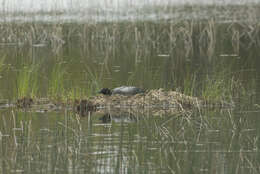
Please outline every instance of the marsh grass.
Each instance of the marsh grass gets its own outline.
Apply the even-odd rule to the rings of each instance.
[[[104,67],[101,67],[101,71],[100,72],[95,70],[92,68],[90,68],[87,64],[85,67],[84,73],[85,71],[84,76],[85,74],[85,80],[87,84],[86,88],[85,88],[87,92],[86,92],[88,96],[95,95],[98,91],[99,90],[101,89],[103,85],[102,80],[104,69],[103,71]]]
[[[62,62],[54,65],[52,69],[51,75],[48,84],[48,97],[56,100],[63,101],[69,100],[80,99],[92,96],[92,95],[96,95],[99,89],[101,89],[102,85],[101,81],[102,73],[99,73],[95,70],[86,65],[85,64],[84,69],[80,71],[80,78],[75,81],[72,76],[71,78],[70,76],[71,74],[67,72],[68,68],[68,63],[64,62]]]
[[[67,99],[71,99],[72,100],[84,98],[86,95],[87,97],[86,92],[87,94],[86,89],[80,87],[74,86],[76,87],[72,87],[69,91],[68,89],[68,94]]]
[[[5,67],[5,62],[6,56],[1,56],[0,59],[0,73],[2,73]]]
[[[119,84],[137,85],[148,89],[161,87],[173,90],[179,89],[186,94],[191,95],[201,96],[205,98],[223,99],[223,96],[231,96],[236,85],[244,85],[235,77],[223,78],[226,70],[221,68],[210,72],[208,76],[209,71],[207,65],[217,64],[213,59],[217,59],[216,54],[236,54],[240,56],[242,50],[248,50],[259,46],[259,23],[253,19],[249,21],[236,21],[225,24],[220,23],[213,18],[205,20],[186,19],[179,21],[161,20],[157,22],[151,21],[137,21],[83,23],[62,24],[33,22],[4,24],[0,24],[3,31],[0,35],[3,44],[13,43],[26,48],[35,44],[44,43],[49,46],[54,53],[61,52],[63,48],[67,48],[74,47],[74,43],[78,44],[81,53],[85,54],[89,54],[94,52],[94,56],[97,57],[98,61],[104,63],[103,67],[96,69],[93,68],[85,61],[82,74],[85,86],[74,83],[70,88],[66,71],[70,66],[54,65],[52,72],[48,81],[48,97],[52,97],[57,99],[74,98],[84,95],[87,96],[93,95],[97,90],[106,85],[113,87]],[[120,57],[120,61],[130,60],[134,59],[131,71],[123,81],[115,80],[111,81],[102,79],[107,75],[113,80],[111,65],[120,54],[130,56],[125,59]],[[168,55],[165,59],[156,55]],[[198,68],[193,66],[195,64],[201,64],[202,66]],[[24,81],[30,81],[23,75]],[[26,91],[29,87],[25,87],[21,91]],[[206,74],[203,78],[200,74]],[[216,98],[217,94],[222,96]]]
[[[37,65],[25,65],[19,70],[17,70],[17,76],[16,85],[17,83],[16,90],[16,97],[20,98],[25,97],[37,97],[38,95],[39,90],[38,77],[38,70],[39,66]]]
[[[202,81],[201,86],[201,95],[205,100],[210,101],[235,103],[239,105],[242,103],[245,105],[252,103],[252,96],[254,96],[256,85],[254,80],[246,81],[242,81],[244,80],[239,77],[242,73],[241,71],[235,72],[231,72],[229,69],[225,70],[218,70],[219,66],[215,71],[215,73],[211,75],[206,75],[205,79]]]
[[[206,54],[210,59],[217,48],[218,43],[217,38],[219,36],[224,37],[228,36],[236,54],[239,51],[241,46],[246,46],[247,42],[249,47],[259,43],[259,23],[255,22],[254,20],[250,22],[232,22],[223,27],[226,24],[221,24],[213,19],[199,21],[193,20],[174,21],[170,22],[163,20],[159,20],[160,26],[157,22],[147,21],[143,22],[139,21],[131,22],[103,22],[91,24],[92,23],[85,24],[75,23],[73,27],[67,24],[49,24],[37,22],[33,23],[11,24],[0,24],[3,31],[0,35],[3,44],[31,45],[43,43],[48,44],[55,50],[59,47],[76,39],[80,41],[82,46],[86,49],[95,49],[103,53],[108,53],[111,55],[115,53],[116,49],[126,44],[132,47],[141,48],[143,53],[148,54],[151,48],[158,51],[170,53],[174,52],[176,48],[182,48],[185,53],[184,56],[188,57],[194,54],[194,49],[198,48]]]
[[[52,69],[49,81],[48,82],[48,97],[57,100],[65,101],[67,95],[66,94],[66,90],[64,86],[65,84],[66,69],[66,65],[64,62],[60,62],[60,63],[55,64]]]
[[[208,74],[204,76],[199,75],[197,72],[192,75],[188,74],[188,76],[184,78],[184,88],[179,88],[180,91],[183,91],[184,94],[191,96],[198,96],[209,103],[208,104],[212,103],[218,104],[216,103],[228,104],[226,103],[233,104],[238,102],[245,101],[242,103],[249,103],[252,96],[253,90],[247,91],[247,89],[255,89],[254,84],[248,85],[250,84],[244,84],[242,80],[238,76],[240,75],[234,73],[230,73],[229,70],[225,71],[221,70],[214,70],[211,75]]]
[[[193,74],[188,74],[186,78],[184,79],[184,83],[183,87],[184,85],[183,92],[184,94],[192,96],[196,96],[197,95],[196,92],[198,91],[197,88],[198,85],[196,81],[197,81],[197,74],[195,73]]]
[[[231,80],[224,79],[225,76],[223,74],[222,76],[218,76],[212,77],[207,76],[205,81],[204,81],[202,93],[202,97],[207,100],[210,101],[232,101],[233,97],[232,96],[233,92],[232,91],[236,89],[235,88],[239,87],[235,84],[234,78],[231,78]],[[242,88],[241,90],[243,90]]]
[[[5,56],[1,56],[0,59],[0,79],[2,79],[2,75],[3,77],[2,72],[4,72],[5,66],[5,59],[6,57]],[[0,96],[2,95],[1,93]],[[2,97],[1,96],[1,98],[2,98]]]

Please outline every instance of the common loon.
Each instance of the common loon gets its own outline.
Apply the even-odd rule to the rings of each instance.
[[[107,88],[104,88],[99,91],[99,93],[101,93],[105,95],[112,95],[116,94],[125,95],[135,95],[140,93],[144,93],[145,92],[144,90],[137,87],[131,86],[120,86],[122,87],[118,87],[111,90]]]

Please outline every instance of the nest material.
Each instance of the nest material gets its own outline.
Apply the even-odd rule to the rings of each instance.
[[[92,111],[96,111],[96,105],[94,105],[91,101],[84,99],[80,100],[75,100],[74,103],[74,111],[82,116],[83,116],[87,115],[89,111],[92,112]]]
[[[61,102],[55,102],[48,99],[37,99],[33,100],[30,98],[26,98],[18,99],[16,105],[20,108],[28,108],[37,112],[44,112],[60,110],[65,108],[68,109],[73,109],[77,113],[81,115],[86,115],[90,112],[94,111],[101,112],[114,111],[118,113],[126,111],[135,114],[139,114],[150,113],[154,115],[161,115],[167,113],[178,113],[183,112],[187,113],[190,109],[198,107],[204,103],[196,97],[187,96],[178,92],[174,91],[165,91],[162,89],[157,90],[151,90],[145,93],[131,96],[117,95],[108,96],[104,95],[93,96],[93,97],[86,99],[81,99],[72,101],[70,100],[65,103]]]
[[[164,91],[163,89],[159,89],[157,90],[151,90],[148,92],[143,94],[139,94],[132,96],[115,95],[111,96],[106,96],[102,95],[96,96],[90,99],[94,105],[104,107],[121,108],[127,107],[136,108],[182,108],[182,109],[195,107],[202,103],[198,98],[194,97],[187,96],[178,92],[174,91]]]
[[[22,98],[17,100],[16,104],[18,108],[30,108],[34,102],[32,98],[28,97],[24,97]]]

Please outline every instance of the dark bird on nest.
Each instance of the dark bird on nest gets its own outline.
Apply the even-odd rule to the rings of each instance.
[[[120,86],[122,87],[118,87],[111,90],[107,88],[104,88],[99,91],[99,93],[106,95],[110,95],[108,96],[117,94],[124,95],[135,95],[140,93],[144,93],[145,91],[142,89],[137,87],[131,86]]]

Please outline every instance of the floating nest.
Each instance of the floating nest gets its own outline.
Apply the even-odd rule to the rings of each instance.
[[[96,111],[97,109],[97,105],[93,104],[91,101],[84,99],[80,100],[75,100],[74,103],[73,109],[74,111],[82,116],[84,116],[88,114],[90,112]]]
[[[57,103],[52,101],[47,98],[38,98],[24,97],[19,99],[18,99],[15,104],[16,107],[20,109],[26,109],[27,111],[38,112],[45,112],[56,111],[60,110],[65,107],[67,107],[67,105],[61,102]]]
[[[24,97],[22,98],[17,100],[16,105],[18,108],[30,108],[33,104],[33,99],[29,97]]]
[[[167,113],[187,113],[195,108],[199,108],[208,104],[208,103],[202,100],[195,97],[188,96],[176,91],[166,91],[163,89],[158,89],[156,90],[151,90],[145,93],[131,96],[117,95],[107,96],[102,94],[85,99],[73,100],[74,101],[69,100],[65,102],[52,101],[48,99],[37,99],[33,100],[32,98],[25,97],[17,100],[16,105],[19,108],[30,108],[32,111],[41,112],[55,111],[63,109],[67,109],[72,110],[81,115],[86,115],[90,112],[115,113],[127,112],[135,115],[149,113],[155,115],[161,115]]]
[[[139,108],[162,108],[167,109],[174,108],[185,109],[194,107],[198,106],[202,104],[202,101],[195,97],[187,96],[178,92],[174,91],[166,91],[162,89],[157,89],[159,90],[150,90],[149,92],[142,94],[138,94],[133,96],[115,95],[109,96],[101,95],[93,97],[89,99],[93,104],[102,108],[134,108],[138,109]]]

